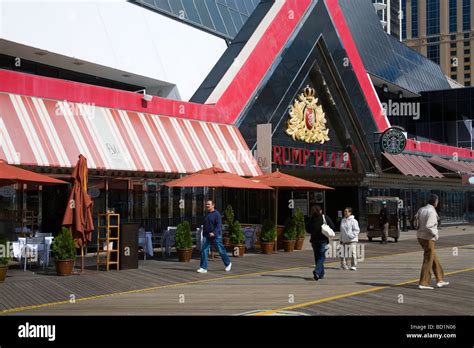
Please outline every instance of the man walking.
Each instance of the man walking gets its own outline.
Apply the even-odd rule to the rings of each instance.
[[[214,201],[210,200],[205,204],[208,211],[204,221],[203,240],[203,244],[201,250],[201,259],[200,268],[196,271],[199,273],[207,273],[208,265],[208,255],[211,244],[215,245],[223,261],[227,272],[231,270],[232,264],[228,256],[222,241],[222,222],[220,213],[215,208]]]
[[[428,203],[425,207],[420,208],[415,216],[415,220],[418,226],[417,235],[418,241],[424,250],[423,261],[419,285],[419,289],[435,289],[430,286],[431,274],[431,269],[436,277],[437,285],[440,288],[449,285],[449,282],[444,281],[444,273],[435,251],[435,242],[439,239],[438,228],[438,215],[436,211],[439,201],[438,195],[431,194]]]
[[[388,237],[389,223],[389,212],[387,207],[387,203],[385,202],[386,201],[382,202],[382,207],[379,214],[379,222],[380,226],[382,229],[382,244],[387,244]]]

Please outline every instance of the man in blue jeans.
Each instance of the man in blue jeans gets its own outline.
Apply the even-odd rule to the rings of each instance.
[[[311,216],[307,226],[307,231],[311,236],[310,242],[312,246],[314,254],[315,264],[315,268],[313,271],[313,276],[316,281],[324,278],[325,272],[324,268],[324,264],[326,257],[326,252],[329,240],[322,232],[322,226],[325,222],[334,230],[334,225],[332,221],[328,216],[324,215],[321,206],[316,205],[311,208]]]
[[[205,218],[203,228],[203,242],[201,250],[201,259],[200,268],[196,271],[199,273],[207,273],[208,263],[208,255],[211,244],[214,243],[223,261],[227,272],[231,270],[232,264],[228,256],[222,241],[222,222],[220,213],[215,208],[214,201],[210,200],[206,202],[206,206],[208,213]]]

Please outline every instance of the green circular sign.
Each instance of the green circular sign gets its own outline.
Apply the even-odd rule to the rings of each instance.
[[[406,147],[407,141],[406,137],[402,129],[398,128],[388,128],[382,135],[380,140],[380,144],[382,151],[387,153],[397,155],[395,154],[400,154],[404,151]]]

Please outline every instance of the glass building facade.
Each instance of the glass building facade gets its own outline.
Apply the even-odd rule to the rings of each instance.
[[[181,20],[217,35],[232,40],[237,34],[246,22],[261,0],[133,0],[131,2],[165,14],[177,19]]]

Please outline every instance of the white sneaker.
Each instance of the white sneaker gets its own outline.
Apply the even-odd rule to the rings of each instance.
[[[226,273],[227,272],[231,271],[232,265],[232,263],[231,263],[226,267],[225,268]]]
[[[199,273],[207,273],[207,270],[202,268],[200,268],[196,271]]]
[[[451,283],[444,281],[440,281],[442,282],[438,282],[437,285],[438,288],[441,288],[449,285]]]
[[[357,270],[357,268],[353,266],[353,267],[350,268],[350,270],[355,271]]]
[[[419,285],[419,289],[421,289],[426,290],[424,289],[429,290],[427,289],[432,290],[434,289],[434,288],[430,286],[427,286]]]
[[[341,269],[344,270],[348,270],[349,269],[347,265],[341,265]]]

